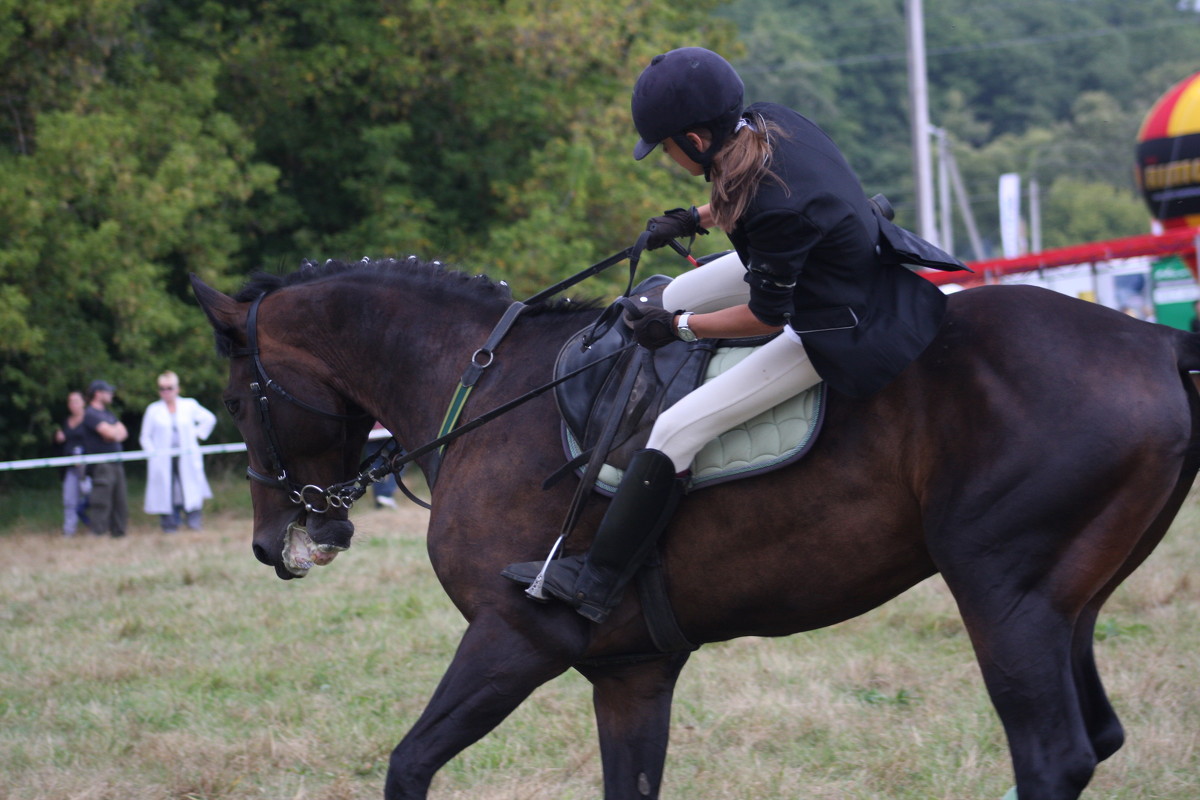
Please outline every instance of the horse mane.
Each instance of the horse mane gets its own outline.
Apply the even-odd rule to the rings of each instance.
[[[468,300],[509,303],[513,301],[511,289],[506,282],[494,282],[485,274],[470,274],[449,268],[439,260],[423,261],[414,256],[403,259],[389,258],[376,260],[364,258],[356,263],[330,259],[320,263],[305,258],[297,270],[286,274],[255,272],[234,298],[239,302],[249,302],[260,296],[284,288],[313,282],[332,276],[374,273],[385,280],[390,276],[416,288],[437,288],[459,295]],[[598,308],[601,301],[590,299],[580,301],[561,298],[532,306],[525,312],[525,316],[549,313],[574,313]]]
[[[495,282],[483,274],[472,275],[448,268],[440,261],[423,261],[414,256],[403,259],[389,258],[376,260],[365,258],[355,263],[329,259],[322,263],[305,258],[297,270],[289,273],[254,272],[233,298],[238,302],[245,303],[284,288],[301,285],[340,275],[350,276],[371,274],[379,279],[401,281],[411,288],[437,288],[460,296],[467,301],[488,302],[506,306],[513,301],[511,290],[506,282]],[[560,298],[528,307],[522,317],[571,314],[596,310],[603,304],[597,299],[576,300]],[[235,347],[232,339],[218,330],[216,334],[217,353],[222,357],[229,357]]]

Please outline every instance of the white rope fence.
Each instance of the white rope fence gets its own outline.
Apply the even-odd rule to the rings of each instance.
[[[137,461],[146,460],[152,454],[148,451],[137,450],[116,453],[66,456],[0,462],[0,472],[53,467],[70,466],[85,464]],[[206,445],[197,448],[201,454],[243,452],[247,449],[244,442]],[[369,438],[373,440],[378,439],[390,438],[391,434],[387,430],[377,429],[370,432]],[[174,448],[164,451],[154,451],[156,455],[168,454],[172,456],[194,451],[189,449]]]

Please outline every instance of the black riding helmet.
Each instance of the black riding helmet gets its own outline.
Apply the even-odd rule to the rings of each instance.
[[[641,160],[665,139],[672,138],[692,160],[705,167],[706,176],[713,156],[733,132],[743,109],[744,85],[739,75],[725,59],[716,53],[700,47],[685,47],[656,56],[640,75],[634,87],[631,103],[633,122],[641,138],[634,150],[634,160]],[[697,128],[707,129],[712,135],[712,145],[704,152],[697,151],[683,134]]]

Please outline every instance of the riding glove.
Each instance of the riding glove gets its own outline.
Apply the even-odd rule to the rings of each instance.
[[[675,332],[674,317],[679,311],[672,312],[655,306],[634,306],[630,304],[624,315],[626,323],[631,326],[635,340],[642,346],[650,350],[655,350],[678,340]]]
[[[646,246],[650,251],[667,245],[672,239],[685,238],[693,238],[696,234],[705,235],[709,232],[700,225],[699,211],[693,206],[687,209],[679,208],[668,210],[662,215],[653,217],[648,221],[646,230],[650,232]]]

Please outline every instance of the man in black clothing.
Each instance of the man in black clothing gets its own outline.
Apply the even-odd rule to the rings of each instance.
[[[128,522],[128,511],[125,472],[121,462],[91,464],[89,470],[92,480],[92,491],[90,497],[91,530],[98,535],[109,533],[114,537],[124,537]],[[85,452],[89,454],[122,452],[122,442],[129,436],[126,427],[107,407],[113,400],[114,387],[105,381],[97,380],[91,383],[88,390],[84,421]]]

